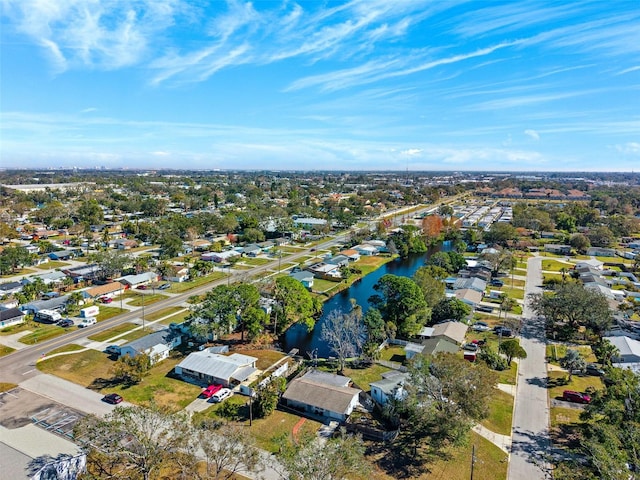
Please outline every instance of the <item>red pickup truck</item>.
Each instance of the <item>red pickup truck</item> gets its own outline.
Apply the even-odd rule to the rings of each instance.
[[[220,390],[222,389],[222,385],[218,385],[214,384],[210,385],[202,391],[201,395],[205,398],[210,398],[216,393]]]

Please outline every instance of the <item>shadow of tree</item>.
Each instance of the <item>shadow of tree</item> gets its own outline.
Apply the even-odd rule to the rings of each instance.
[[[531,378],[527,378],[526,381],[528,384],[541,387],[544,388],[550,388],[549,383],[549,378],[547,377],[535,377]]]
[[[97,378],[87,387],[91,390],[98,391],[108,388],[113,388],[113,387],[122,385],[122,383],[119,379],[111,378],[107,379],[103,378]]]

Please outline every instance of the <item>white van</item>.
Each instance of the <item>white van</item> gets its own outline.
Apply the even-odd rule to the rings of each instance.
[[[78,326],[79,328],[83,328],[88,327],[97,323],[97,319],[93,317],[87,317],[89,318],[84,318]]]

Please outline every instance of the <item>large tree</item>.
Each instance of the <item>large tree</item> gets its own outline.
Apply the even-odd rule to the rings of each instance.
[[[325,322],[322,326],[321,336],[322,340],[326,342],[333,353],[337,356],[339,364],[339,373],[344,370],[346,359],[360,355],[366,336],[366,330],[362,318],[361,308],[355,304],[350,312],[346,313],[339,310],[334,310],[330,312]]]
[[[447,448],[464,442],[474,424],[487,417],[497,378],[495,373],[491,371],[483,364],[473,364],[456,355],[448,354],[439,354],[433,357],[416,356],[409,366],[410,379],[405,386],[409,395],[395,406],[401,417],[400,436],[389,453],[395,463],[406,462],[408,468],[402,476],[415,478],[419,472],[426,468],[429,461],[438,459]]]
[[[471,313],[471,309],[467,304],[456,298],[442,298],[434,307],[432,311],[431,321],[434,323],[447,320],[461,321]]]
[[[423,293],[427,305],[432,308],[444,297],[445,286],[441,279],[434,275],[434,268],[425,267],[421,267],[413,274],[413,280],[419,287]]]
[[[369,303],[380,311],[385,319],[395,325],[399,334],[406,337],[410,337],[417,334],[430,317],[430,311],[420,288],[414,281],[408,278],[389,274],[385,274],[374,286],[374,290],[379,293],[369,298]]]
[[[507,357],[507,363],[510,367],[513,358],[523,359],[527,357],[527,353],[526,352],[517,339],[510,339],[500,343],[499,348],[499,352],[503,354]]]
[[[551,333],[559,338],[569,339],[577,337],[581,328],[585,328],[597,334],[604,332],[611,326],[612,316],[606,297],[598,292],[586,289],[582,285],[574,283],[560,285],[551,293],[530,294],[531,307],[537,315],[544,316],[547,323],[547,327]]]
[[[484,233],[484,240],[489,243],[500,245],[504,247],[508,246],[512,240],[517,240],[518,236],[516,229],[509,223],[501,222],[495,222],[488,231]]]
[[[113,278],[120,275],[124,269],[133,263],[130,255],[114,250],[106,250],[93,253],[89,255],[89,261],[95,263],[99,269],[97,276],[102,280]]]
[[[278,324],[276,328],[282,331],[293,323],[297,323],[304,324],[310,332],[315,324],[315,318],[322,310],[322,304],[315,301],[307,289],[297,280],[288,276],[276,278],[274,293],[274,297],[277,303],[276,313],[278,320]]]

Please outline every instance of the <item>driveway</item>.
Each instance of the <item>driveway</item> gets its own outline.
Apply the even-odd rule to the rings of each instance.
[[[546,340],[543,320],[538,318],[531,309],[528,301],[525,301],[523,316],[523,326],[520,342],[527,353],[527,358],[520,360],[519,364],[512,432],[512,444],[508,475],[510,480],[533,480],[550,478],[550,471],[546,459],[550,452],[549,429],[549,407],[547,391]],[[542,278],[541,257],[533,257],[528,260],[527,278],[525,286],[526,294],[541,292]]]

